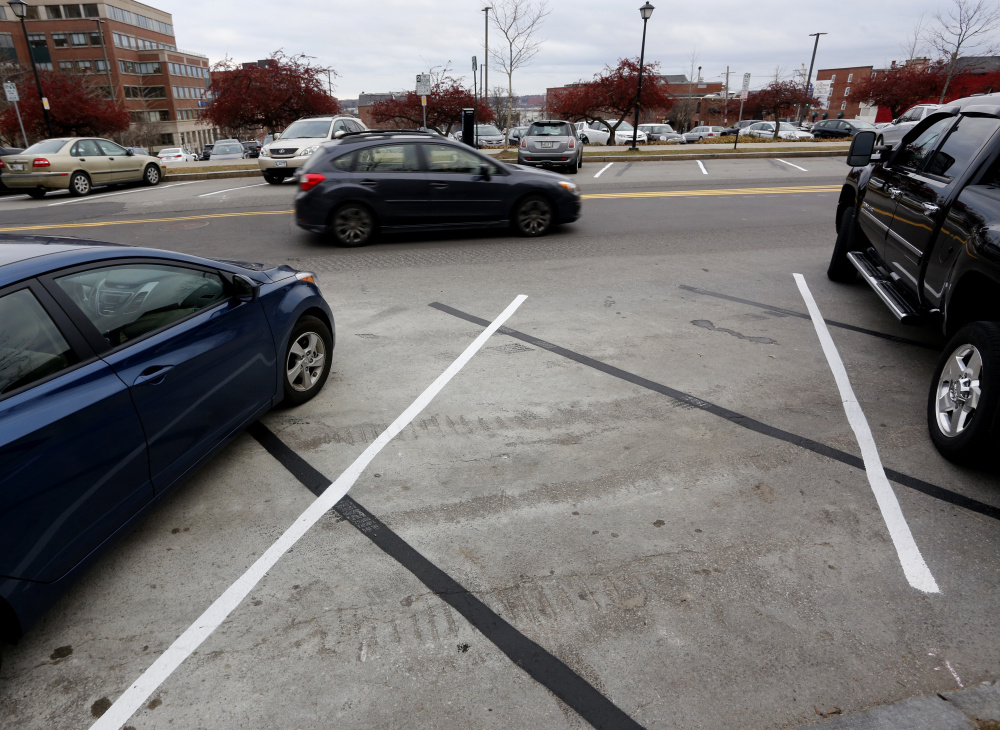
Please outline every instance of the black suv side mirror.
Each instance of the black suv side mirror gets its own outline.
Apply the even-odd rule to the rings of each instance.
[[[875,145],[876,135],[875,131],[859,131],[854,137],[851,143],[846,162],[850,167],[860,167],[867,166],[871,161]]]
[[[481,179],[485,181],[489,181],[491,179],[490,170],[488,165],[484,163],[480,165],[479,172]]]

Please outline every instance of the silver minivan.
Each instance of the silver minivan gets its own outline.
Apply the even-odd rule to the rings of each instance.
[[[570,174],[575,174],[583,163],[583,145],[573,124],[559,120],[533,121],[522,138],[518,148],[518,164],[531,166],[550,165],[562,167]]]

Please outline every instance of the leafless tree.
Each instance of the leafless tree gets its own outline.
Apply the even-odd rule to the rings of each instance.
[[[971,56],[977,53],[989,55],[998,49],[996,34],[1000,27],[1000,5],[994,0],[951,0],[948,10],[934,14],[934,24],[927,30],[927,43],[939,54],[947,69],[946,80],[938,103],[943,103],[962,51]]]
[[[512,78],[515,71],[523,67],[537,54],[542,40],[537,36],[543,22],[549,13],[546,0],[493,0],[490,22],[500,33],[502,37],[498,48],[491,49],[490,55],[508,77],[507,122],[506,127],[510,129],[513,112],[513,89]]]
[[[687,87],[688,93],[685,98],[676,99],[671,112],[671,118],[678,131],[686,131],[691,128],[698,101],[694,93],[694,87],[698,82],[697,78],[699,57],[697,49],[693,49],[690,56],[688,68],[681,68],[688,80]]]
[[[911,61],[922,56],[926,50],[927,42],[926,38],[927,32],[927,22],[924,15],[920,14],[911,32],[906,38],[905,43],[900,45],[900,49],[906,61]]]

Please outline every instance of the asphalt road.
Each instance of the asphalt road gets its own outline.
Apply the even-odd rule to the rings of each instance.
[[[835,285],[826,279],[837,191],[847,167],[836,158],[799,159],[585,165],[577,177],[586,197],[581,220],[537,241],[491,233],[393,237],[362,249],[341,249],[296,228],[290,218],[293,187],[229,179],[120,190],[78,201],[61,196],[0,199],[0,232],[70,235],[314,269],[338,320],[334,370],[324,391],[310,404],[266,415],[262,429],[240,437],[105,557],[5,658],[0,681],[0,724],[21,728],[86,727],[126,690],[315,500],[312,488],[335,481],[519,294],[528,295],[509,321],[366,468],[349,494],[370,516],[352,508],[323,518],[269,571],[224,623],[161,683],[128,722],[131,727],[577,727],[630,720],[649,728],[788,728],[875,705],[996,678],[1000,581],[1000,495],[995,474],[957,468],[937,456],[925,432],[925,397],[942,338],[931,329],[901,328],[867,287]],[[941,591],[929,594],[910,586],[859,457],[861,452],[793,274],[801,273],[830,327],[914,542]]]

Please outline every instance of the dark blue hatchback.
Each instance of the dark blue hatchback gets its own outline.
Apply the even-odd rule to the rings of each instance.
[[[105,546],[124,534],[141,514],[239,432],[280,401],[299,404],[316,395],[328,377],[334,343],[334,319],[311,274],[286,267],[270,268],[248,263],[214,261],[181,254],[64,238],[0,236],[0,631],[10,640],[27,630]]]
[[[520,235],[532,237],[546,234],[555,226],[577,220],[582,209],[578,185],[566,177],[548,171],[506,164],[457,142],[433,133],[413,131],[369,131],[345,135],[325,144],[308,159],[298,175],[300,189],[295,198],[296,224],[312,232],[327,233],[341,246],[366,245],[380,231],[440,230],[466,228],[512,228]]]

